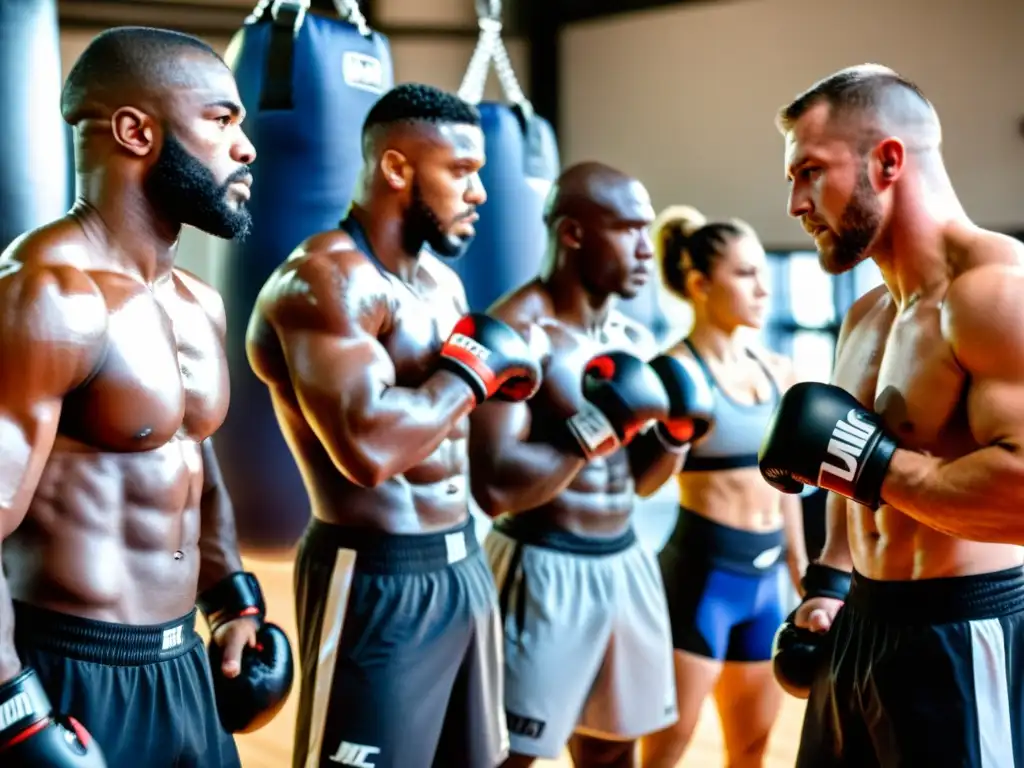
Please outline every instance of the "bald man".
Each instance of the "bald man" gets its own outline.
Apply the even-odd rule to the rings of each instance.
[[[777,636],[776,676],[794,695],[809,696],[797,766],[1011,766],[1024,764],[1024,569],[1024,336],[1024,245],[972,223],[959,202],[942,160],[940,118],[918,87],[888,68],[864,65],[823,78],[779,112],[791,188],[789,208],[815,240],[823,269],[837,275],[872,257],[885,282],[853,303],[840,331],[832,384],[797,384],[782,398],[761,450],[761,471],[780,490],[797,494],[806,483],[830,490],[827,539],[820,560],[805,571],[806,598]]]
[[[0,574],[0,765],[51,766],[115,766],[231,768],[240,764],[233,740],[219,721],[249,724],[260,703],[246,693],[253,656],[242,651],[260,640],[266,653],[282,653],[281,636],[261,636],[262,599],[254,578],[242,572],[232,514],[209,439],[223,421],[229,403],[222,300],[212,289],[174,264],[177,237],[185,223],[225,239],[245,235],[250,222],[246,206],[254,148],[239,128],[243,113],[233,74],[215,52],[196,38],[162,30],[118,27],[96,37],[73,66],[62,93],[63,118],[75,128],[78,199],[67,215],[13,242],[0,261],[0,525],[4,576]],[[207,654],[195,624],[197,593],[224,661],[213,668],[213,678],[241,690],[242,699],[222,699],[219,714]],[[264,685],[273,682],[265,667],[255,673]],[[287,692],[288,679],[281,679],[278,704]]]
[[[470,454],[472,492],[482,508],[497,519],[484,544],[499,590],[505,632],[506,710],[513,754],[505,766],[528,766],[536,758],[557,758],[574,732],[570,748],[578,766],[633,766],[636,739],[676,721],[671,634],[661,578],[655,559],[639,545],[630,522],[636,494],[651,495],[679,470],[690,441],[709,426],[702,416],[710,395],[699,374],[670,357],[655,357],[653,337],[614,308],[617,299],[634,297],[651,277],[652,245],[648,230],[654,215],[647,192],[639,181],[605,165],[589,163],[568,168],[553,186],[545,213],[551,243],[541,274],[494,305],[489,312],[522,333],[542,360],[543,385],[529,403],[485,403],[471,415]]]

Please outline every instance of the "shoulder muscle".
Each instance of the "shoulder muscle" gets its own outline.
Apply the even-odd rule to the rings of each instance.
[[[991,378],[1024,378],[1024,303],[1020,300],[1024,292],[1024,267],[992,264],[964,272],[950,284],[942,309],[943,332],[961,366],[973,376]]]

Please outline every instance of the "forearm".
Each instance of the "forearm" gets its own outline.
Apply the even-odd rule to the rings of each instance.
[[[800,496],[793,494],[783,494],[780,502],[787,548],[789,558],[805,565],[808,559],[803,516],[803,507]]]
[[[372,487],[421,463],[429,457],[450,434],[459,421],[467,417],[477,403],[470,386],[453,374],[446,371],[437,371],[418,389],[391,387],[364,409],[343,416],[336,434],[328,436],[336,464],[356,484]]]
[[[586,459],[566,452],[544,443],[515,442],[486,450],[473,451],[473,455],[482,456],[486,466],[471,465],[470,478],[474,498],[486,514],[493,516],[508,512],[514,513],[537,508],[549,502],[563,492],[586,464]]]
[[[201,593],[233,573],[244,570],[239,551],[233,509],[225,489],[221,484],[213,489],[203,493],[200,505],[201,526],[199,543],[200,565],[198,591]]]
[[[689,450],[686,445],[672,450],[657,435],[654,428],[650,428],[633,440],[627,448],[631,470],[637,495],[645,498],[654,494],[681,469]]]
[[[21,670],[22,666],[17,654],[14,642],[14,615],[13,606],[7,582],[2,568],[0,568],[0,684],[16,676]]]
[[[882,487],[882,498],[885,503],[923,524],[943,533],[965,539],[997,543],[1024,544],[1024,516],[1020,513],[1024,504],[1024,458],[1018,450],[997,445],[982,448],[956,459],[946,460],[898,448],[894,454]]]
[[[846,498],[834,493],[830,493],[826,501],[826,535],[821,554],[817,557],[817,562],[844,571],[852,571],[853,567],[848,536],[848,507]]]

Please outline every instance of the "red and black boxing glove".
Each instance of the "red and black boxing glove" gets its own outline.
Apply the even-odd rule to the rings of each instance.
[[[525,339],[511,327],[502,321],[482,313],[472,313],[459,320],[441,350],[441,366],[461,377],[474,391],[478,404],[490,398],[513,402],[528,400],[535,394],[540,384],[541,374],[539,362],[531,351]]]
[[[568,419],[566,425],[579,452],[587,459],[611,454],[629,443],[648,422],[667,419],[671,401],[656,371],[643,360],[625,352],[608,352],[596,356],[589,361],[583,372],[582,387],[584,400],[578,412]]]
[[[27,668],[14,678],[0,686],[0,764],[6,768],[106,768],[107,764],[102,752],[83,726],[72,717],[55,715],[41,683],[33,670]]]
[[[284,705],[294,681],[294,664],[290,645],[284,631],[275,624],[264,621],[265,603],[258,580],[252,573],[238,572],[225,578],[199,596],[197,604],[207,620],[212,635],[227,622],[242,618],[253,618],[259,625],[256,636],[258,646],[243,648],[239,674],[231,679],[222,674],[223,650],[211,637],[208,649],[215,696],[221,725],[230,733],[247,733],[259,729],[272,720]]]

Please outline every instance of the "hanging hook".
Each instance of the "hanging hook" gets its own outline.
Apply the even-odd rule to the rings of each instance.
[[[501,21],[502,11],[501,0],[477,0],[475,2],[478,19],[482,21],[486,19]]]

